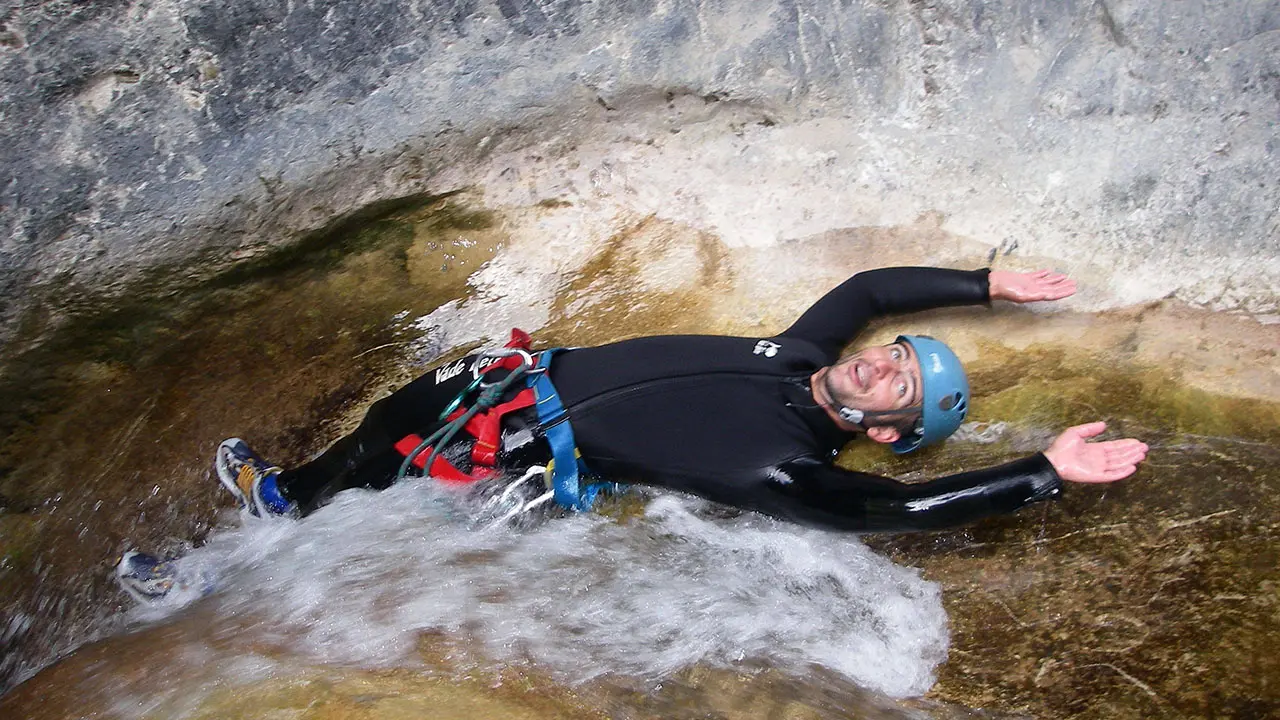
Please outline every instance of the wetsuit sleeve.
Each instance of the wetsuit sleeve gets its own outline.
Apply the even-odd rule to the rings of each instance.
[[[989,303],[988,269],[969,271],[919,267],[897,267],[862,272],[853,276],[823,296],[780,336],[802,339],[813,343],[834,359],[842,348],[872,319],[884,315],[960,305]]]
[[[868,532],[889,532],[931,530],[963,525],[988,516],[1011,512],[1033,502],[1053,498],[1061,493],[1062,481],[1044,454],[1037,455],[995,467],[957,474],[922,483],[904,483],[880,476],[844,470],[816,460],[795,461],[780,468],[784,482],[769,482],[757,510],[800,523],[838,530]]]

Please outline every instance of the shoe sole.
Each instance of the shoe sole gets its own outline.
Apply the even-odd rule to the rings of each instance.
[[[148,583],[135,580],[130,567],[134,558],[139,556],[148,558],[154,562],[155,558],[135,550],[130,550],[123,554],[115,569],[116,579],[122,590],[141,604],[151,604],[163,599],[174,586],[175,582],[174,577],[169,577],[169,587],[159,592],[148,592],[143,589]]]
[[[251,503],[237,484],[238,473],[232,472],[228,458],[235,456],[233,449],[237,446],[249,447],[240,438],[229,438],[221,443],[216,451],[214,467],[217,476],[220,482],[235,498],[241,510],[252,509]]]
[[[235,456],[234,448],[238,446],[243,447],[247,454],[256,458],[265,465],[267,463],[256,456],[245,442],[238,438],[229,438],[219,445],[215,458],[215,472],[220,482],[235,498],[240,509],[258,517],[267,517],[281,514],[270,509],[257,492],[257,484],[255,483],[251,498],[246,496],[238,485],[238,472],[233,472],[229,458]],[[283,469],[276,466],[267,472],[279,472]],[[237,462],[243,462],[237,457]]]

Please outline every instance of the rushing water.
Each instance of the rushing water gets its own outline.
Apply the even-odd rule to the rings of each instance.
[[[797,673],[810,664],[826,667],[864,686],[894,696],[918,695],[933,683],[935,666],[946,657],[947,623],[938,586],[868,550],[857,538],[799,528],[750,514],[723,517],[690,498],[661,494],[638,516],[619,519],[593,514],[548,518],[529,527],[471,523],[474,502],[416,479],[382,492],[351,491],[302,521],[244,519],[243,525],[217,530],[206,544],[177,561],[187,587],[160,606],[136,609],[131,617],[144,624],[178,618],[190,604],[199,605],[209,634],[241,648],[262,642],[298,660],[379,668],[417,665],[419,635],[430,630],[470,639],[489,660],[502,663],[534,662],[572,685],[611,673],[659,680],[696,664],[725,667],[767,665]],[[217,589],[201,599],[204,587]]]

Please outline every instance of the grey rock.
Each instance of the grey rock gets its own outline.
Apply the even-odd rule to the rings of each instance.
[[[1191,302],[1205,302],[1235,274],[1261,308],[1275,303],[1280,236],[1276,216],[1276,122],[1280,115],[1280,2],[1028,1],[933,0],[626,2],[494,0],[278,3],[273,1],[139,0],[132,2],[9,2],[0,9],[0,210],[0,338],[10,337],[22,311],[42,299],[60,304],[119,293],[154,268],[184,268],[151,274],[154,281],[178,286],[270,245],[289,243],[372,201],[429,191],[438,169],[477,156],[476,139],[493,133],[548,132],[589,135],[600,110],[673,91],[752,104],[773,118],[842,117],[903,129],[920,164],[983,189],[1042,185],[1047,167],[1063,170],[1068,184],[1035,203],[1016,198],[1005,224],[1037,228],[1040,254],[1070,258],[1069,235],[1091,237],[1091,252],[1151,262],[1168,276],[1183,271],[1167,258],[1212,252],[1211,271],[1198,266],[1179,290]],[[1071,173],[1105,148],[1113,157],[1099,174]]]

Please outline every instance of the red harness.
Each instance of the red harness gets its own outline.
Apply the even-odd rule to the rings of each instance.
[[[496,456],[500,441],[502,419],[508,413],[531,406],[536,402],[533,388],[525,388],[509,401],[497,405],[471,418],[463,428],[476,439],[471,454],[473,470],[470,474],[464,472],[441,456],[437,456],[427,475],[451,484],[464,484],[496,476]],[[503,347],[529,351],[531,339],[528,334],[517,328],[512,328],[510,341]],[[419,446],[423,438],[411,433],[396,443],[394,448],[402,455],[407,456]],[[513,370],[520,366],[522,358],[512,355],[495,362],[480,370],[482,374],[498,368]],[[422,470],[433,449],[429,446],[420,451],[413,459],[413,465]],[[455,420],[466,412],[467,408],[460,406],[446,417],[445,421]]]

